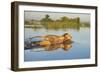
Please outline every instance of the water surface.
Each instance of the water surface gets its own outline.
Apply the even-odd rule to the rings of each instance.
[[[43,61],[47,60],[45,61],[50,60],[64,60],[79,59],[85,59],[90,58],[90,28],[86,27],[82,27],[78,30],[74,29],[70,29],[62,30],[64,29],[54,30],[49,30],[42,28],[32,29],[34,28],[25,28],[25,32],[24,37],[25,39],[30,38],[34,36],[39,36],[50,35],[54,34],[52,35],[63,35],[65,33],[70,33],[72,36],[74,42],[71,44],[69,45],[73,46],[71,48],[67,50],[63,50],[62,48],[59,48],[55,50],[49,51],[44,51],[46,50],[42,47],[38,48],[38,50],[30,48],[31,49],[25,50],[24,51],[24,61]]]

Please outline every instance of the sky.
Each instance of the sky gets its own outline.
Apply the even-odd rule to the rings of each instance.
[[[73,18],[80,17],[80,21],[83,22],[90,22],[90,14],[84,13],[74,13],[60,12],[49,12],[35,11],[24,11],[24,13],[25,17],[24,15],[25,20],[33,20],[31,19],[36,20],[40,20],[45,17],[45,15],[49,14],[47,15],[49,15],[51,19],[55,20],[59,19],[64,16],[66,16],[70,18]]]

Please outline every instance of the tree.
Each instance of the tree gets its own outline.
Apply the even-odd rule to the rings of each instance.
[[[48,14],[44,16],[46,17],[41,20],[42,21],[46,21],[46,22],[50,21],[54,21],[50,18],[49,19],[50,16]]]
[[[49,15],[48,14],[44,17],[47,19],[49,19]]]
[[[68,21],[69,19],[69,18],[64,16],[64,17],[61,18],[61,21]]]

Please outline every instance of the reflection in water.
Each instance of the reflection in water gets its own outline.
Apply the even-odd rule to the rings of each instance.
[[[64,43],[60,44],[55,44],[43,46],[36,46],[31,48],[30,50],[34,52],[47,51],[54,51],[58,49],[63,49],[64,51],[68,51],[72,46],[72,42],[68,43]],[[28,50],[27,48],[26,50]]]
[[[60,48],[61,48],[66,51],[72,47],[71,43],[72,45],[72,36],[70,34],[66,33],[65,32],[62,36],[54,35],[38,36],[37,36],[30,38],[26,40],[25,41],[25,49],[30,49],[30,48],[34,50],[34,48],[38,48],[36,49],[40,48],[44,49],[46,51],[51,51],[56,50]]]
[[[55,45],[45,46],[44,49],[46,51],[53,51],[59,49],[64,49],[62,50],[67,51],[73,46],[70,44],[57,44],[59,45]]]

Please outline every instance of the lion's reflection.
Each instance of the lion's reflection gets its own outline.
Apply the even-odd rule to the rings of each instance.
[[[53,51],[58,49],[62,49],[66,51],[68,51],[72,46],[72,44],[59,44],[57,45],[52,45],[43,47],[45,51]]]
[[[62,50],[67,51],[72,48],[72,40],[69,44],[68,42],[66,43],[58,44],[54,44],[45,46],[35,47],[34,47],[30,50],[34,52],[47,51],[54,51],[60,49],[64,49]]]

